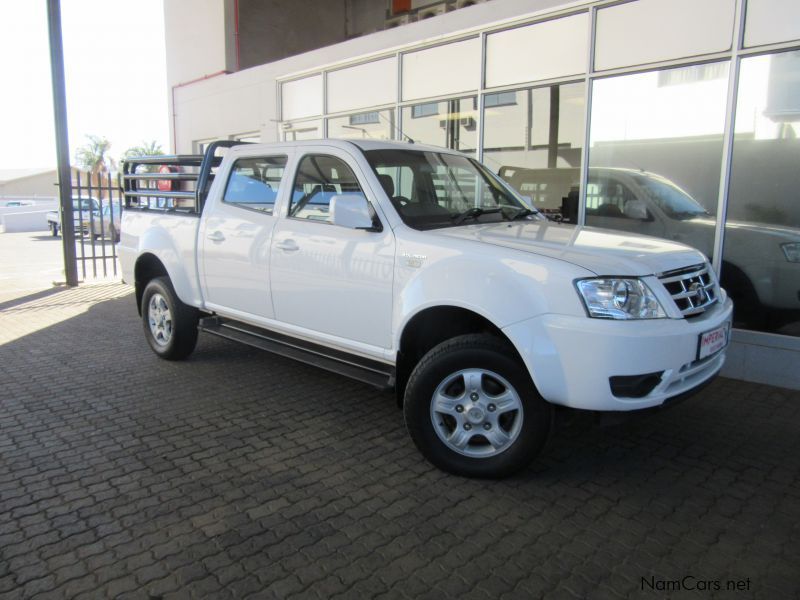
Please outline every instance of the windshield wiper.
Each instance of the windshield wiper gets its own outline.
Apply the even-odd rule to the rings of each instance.
[[[453,216],[452,219],[454,225],[461,225],[466,219],[471,218],[475,219],[481,215],[501,212],[501,208],[492,208],[486,209],[479,207],[473,207]]]
[[[699,217],[711,216],[709,212],[704,210],[703,212],[697,211],[692,211],[689,210],[685,211],[674,211],[673,216],[678,220],[687,220]]]
[[[504,212],[504,214],[508,219],[512,221],[528,217],[528,216],[538,214],[538,211],[533,210],[523,207],[515,208],[517,207],[505,207],[508,213]]]

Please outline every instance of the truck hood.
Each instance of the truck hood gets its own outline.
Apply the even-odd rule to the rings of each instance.
[[[534,222],[506,222],[474,225],[433,230],[427,232],[437,236],[467,240],[508,248],[561,260],[577,265],[599,275],[646,276],[701,263],[706,259],[700,252],[682,244],[651,237],[611,231],[592,227],[583,227],[538,221]]]

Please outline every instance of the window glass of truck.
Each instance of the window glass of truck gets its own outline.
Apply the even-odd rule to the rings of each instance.
[[[268,214],[273,214],[276,198],[287,160],[287,156],[275,156],[271,157],[262,157],[238,159],[234,164],[228,180],[223,199],[224,202],[244,208],[261,211]]]
[[[530,217],[532,212],[508,187],[504,185],[483,166],[467,157],[454,154],[425,151],[387,149],[366,151],[365,155],[396,209],[406,224],[417,229],[428,229],[455,226],[477,222],[494,222]],[[389,177],[395,185],[389,185]]]
[[[289,217],[332,223],[330,208],[331,201],[336,197],[346,195],[350,196],[357,195],[364,197],[362,189],[353,171],[345,162],[338,158],[326,155],[307,155],[300,161],[295,178],[289,212]]]

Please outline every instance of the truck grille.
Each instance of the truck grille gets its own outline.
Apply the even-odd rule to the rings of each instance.
[[[718,289],[713,276],[710,271],[710,266],[706,263],[667,272],[659,275],[659,279],[671,295],[678,308],[684,317],[696,316],[704,312],[718,300]]]

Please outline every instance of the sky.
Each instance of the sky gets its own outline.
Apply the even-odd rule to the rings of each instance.
[[[168,104],[162,0],[61,0],[70,156],[73,163],[76,148],[85,143],[87,133],[105,137],[112,142],[110,153],[116,160],[128,148],[153,139],[169,152]],[[46,0],[0,0],[0,140],[0,169],[55,167],[56,163]]]

